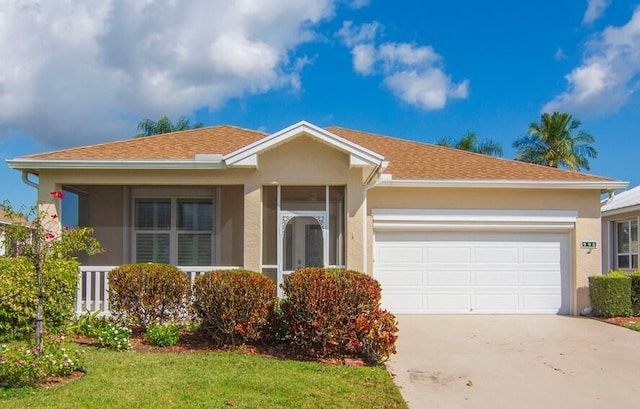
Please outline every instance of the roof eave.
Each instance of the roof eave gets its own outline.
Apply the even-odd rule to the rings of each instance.
[[[119,169],[123,170],[132,169],[139,170],[146,169],[150,170],[173,169],[224,169],[227,167],[221,159],[207,160],[129,160],[125,159],[121,160],[108,160],[48,159],[17,158],[8,160],[6,162],[10,168],[18,170],[66,169]]]
[[[546,180],[542,181],[522,180],[500,180],[478,179],[387,179],[383,178],[376,183],[376,187],[430,187],[473,188],[496,188],[519,189],[582,189],[589,190],[598,189],[602,191],[606,191],[623,188],[627,186],[628,182],[612,180],[610,181],[576,181]]]
[[[600,212],[603,217],[613,216],[622,214],[627,213],[640,211],[640,204],[635,204],[633,205],[629,205],[622,207],[608,210],[604,210]]]

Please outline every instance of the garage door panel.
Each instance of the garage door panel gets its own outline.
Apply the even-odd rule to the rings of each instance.
[[[422,246],[418,246],[406,244],[403,247],[401,243],[400,245],[389,245],[378,248],[376,259],[388,264],[398,265],[409,264],[419,264],[423,262],[423,250]]]
[[[531,311],[535,311],[555,313],[561,312],[562,297],[559,293],[557,294],[527,294],[523,295],[523,308]],[[550,305],[554,305],[558,306],[557,308],[549,307]]]
[[[475,276],[475,285],[479,287],[499,287],[512,286],[510,287],[518,286],[519,280],[519,275],[517,271],[509,270],[511,271],[476,271]]]
[[[376,277],[382,287],[422,287],[424,284],[423,280],[425,276],[422,269],[381,269]]]
[[[499,264],[508,263],[517,264],[519,257],[518,250],[517,248],[497,247],[489,247],[485,248],[475,248],[475,262],[478,264],[492,264],[496,263]]]
[[[426,262],[431,263],[454,263],[454,264],[471,262],[472,249],[466,246],[452,247],[454,246],[441,247],[437,247],[428,247],[425,249],[426,257]]]
[[[537,272],[533,273],[527,273],[523,274],[523,287],[550,287],[557,288],[561,285],[561,281],[559,276],[560,272],[550,272],[546,273]]]
[[[376,234],[374,268],[374,274],[383,287],[383,307],[399,313],[568,313],[569,263],[570,258],[569,237],[567,233],[494,233],[478,232],[421,232]]]
[[[398,293],[388,294],[383,297],[381,304],[382,308],[397,313],[420,313],[424,312],[426,308],[424,295],[420,293],[416,293],[396,292]]]
[[[427,276],[426,284],[430,287],[469,287],[472,283],[472,274],[470,270],[465,271],[453,270],[445,271],[430,271],[426,274]]]
[[[426,296],[428,309],[433,312],[441,312],[439,313],[451,312],[470,311],[471,307],[471,294],[458,294],[455,293],[451,294],[429,294]]]
[[[557,246],[547,247],[525,247],[521,249],[521,253],[522,263],[526,264],[529,263],[533,264],[544,263],[552,263],[556,264],[560,262],[561,256],[561,252],[560,247],[558,242]]]
[[[520,309],[519,302],[520,297],[516,294],[497,294],[479,294],[475,296],[475,312],[496,312],[500,311],[505,312],[516,312]]]

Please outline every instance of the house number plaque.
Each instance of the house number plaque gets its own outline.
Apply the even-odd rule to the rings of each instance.
[[[597,248],[597,242],[593,241],[585,241],[581,242],[581,248],[588,249],[593,249]]]

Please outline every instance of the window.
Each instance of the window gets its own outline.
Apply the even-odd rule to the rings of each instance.
[[[159,262],[185,266],[202,266],[213,265],[214,253],[213,249],[214,235],[214,207],[212,199],[193,199],[173,198],[147,199],[137,198],[134,205],[134,251],[136,262]]]
[[[616,244],[615,248],[616,258],[616,268],[625,269],[634,269],[638,268],[638,224],[637,220],[616,222],[615,227],[615,232]]]

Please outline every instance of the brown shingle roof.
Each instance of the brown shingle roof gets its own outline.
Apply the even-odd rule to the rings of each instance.
[[[328,127],[328,131],[378,153],[384,156],[390,164],[384,173],[390,173],[394,179],[422,179],[445,180],[449,179],[468,180],[480,179],[489,180],[528,180],[535,181],[548,180],[571,181],[611,181],[612,179],[571,171],[564,170],[468,152],[462,150],[401,139],[337,127]]]
[[[266,133],[227,125],[216,126],[124,140],[80,147],[26,156],[23,158],[36,159],[136,159],[142,160],[163,159],[194,159],[196,154],[227,154],[264,137]]]
[[[394,179],[473,180],[519,180],[540,181],[547,180],[570,181],[612,181],[613,179],[482,155],[445,147],[337,127],[330,127],[326,130],[384,156],[389,163],[385,173],[391,173]],[[131,139],[26,156],[21,159],[141,159],[194,159],[196,154],[227,154],[265,137],[267,133],[226,125],[221,125],[140,138]]]

